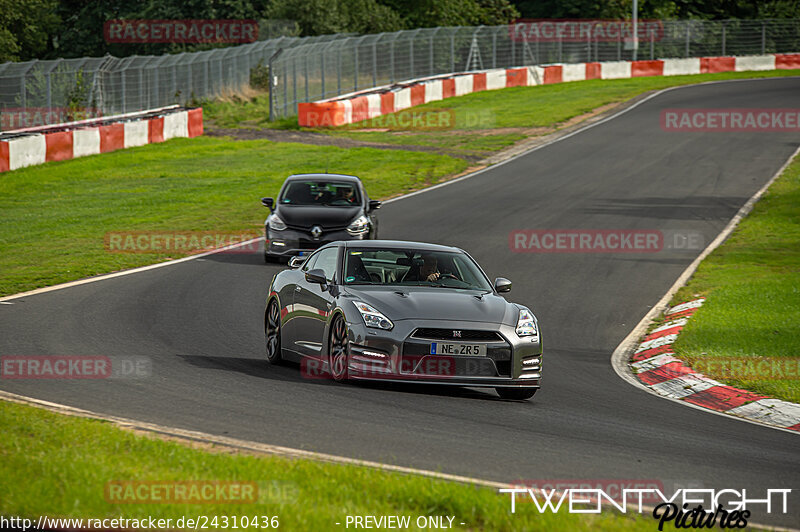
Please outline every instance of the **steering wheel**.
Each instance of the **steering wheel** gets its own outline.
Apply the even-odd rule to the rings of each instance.
[[[461,280],[453,274],[448,272],[449,273],[440,273],[439,277],[440,279],[447,278],[453,279],[456,280]]]

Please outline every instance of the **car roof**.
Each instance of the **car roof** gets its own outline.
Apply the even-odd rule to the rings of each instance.
[[[318,180],[323,179],[340,181],[351,182],[360,182],[359,177],[342,174],[320,173],[310,173],[308,174],[294,174],[289,176],[285,181],[290,181],[308,179]]]
[[[421,242],[392,240],[362,240],[360,241],[341,241],[340,243],[349,248],[376,248],[399,249],[411,249],[423,251],[431,251],[456,252],[463,253],[462,249],[455,247]]]

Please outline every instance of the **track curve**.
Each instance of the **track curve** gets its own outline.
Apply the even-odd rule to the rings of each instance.
[[[659,479],[664,485],[739,489],[800,488],[800,437],[692,409],[659,399],[622,381],[610,367],[610,353],[701,250],[646,254],[516,254],[509,251],[508,236],[513,229],[656,229],[700,232],[708,244],[747,199],[766,182],[800,144],[799,133],[670,133],[660,130],[659,113],[665,108],[800,108],[800,78],[783,78],[698,85],[667,91],[606,122],[470,178],[386,205],[380,212],[382,238],[415,239],[461,246],[474,255],[490,276],[506,276],[515,282],[510,299],[529,305],[539,316],[545,344],[544,387],[529,403],[500,402],[493,392],[420,386],[342,385],[300,378],[298,367],[269,368],[264,359],[262,326],[264,295],[276,267],[264,266],[260,254],[218,254],[166,267],[18,299],[11,305],[0,305],[0,355],[97,355],[148,356],[153,362],[153,375],[148,379],[68,382],[0,380],[3,390],[103,413],[267,443],[499,481],[526,479]],[[754,521],[800,526],[800,497],[791,496],[791,515],[753,516]]]

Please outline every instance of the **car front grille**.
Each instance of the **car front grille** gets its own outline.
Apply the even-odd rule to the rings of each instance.
[[[506,341],[495,331],[473,330],[445,329],[432,328],[419,328],[412,333],[412,338],[436,340],[450,340],[455,342],[472,341],[501,342]]]
[[[430,343],[422,341],[416,338],[410,339],[403,343],[402,360],[401,367],[406,368],[415,367],[423,359],[430,361],[437,359],[451,360],[454,365],[452,367],[453,371],[447,376],[462,376],[511,377],[511,348],[504,341],[502,345],[493,345],[487,346],[487,357],[458,356],[454,355],[430,355]]]

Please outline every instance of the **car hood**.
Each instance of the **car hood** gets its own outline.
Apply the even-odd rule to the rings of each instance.
[[[352,207],[320,206],[295,206],[279,205],[276,210],[277,213],[280,217],[287,225],[309,229],[317,224],[323,228],[332,228],[345,227],[351,223],[361,212],[361,206]]]
[[[348,287],[346,292],[354,298],[373,306],[393,321],[408,319],[470,321],[498,324],[503,323],[515,325],[517,318],[518,308],[500,296],[480,291],[430,287],[376,287],[367,285],[356,287]]]

